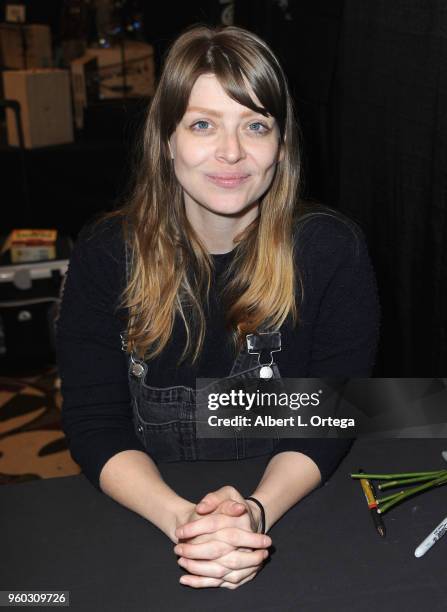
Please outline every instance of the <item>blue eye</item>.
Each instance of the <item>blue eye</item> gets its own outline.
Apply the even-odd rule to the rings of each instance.
[[[199,131],[206,131],[207,127],[208,125],[209,127],[209,122],[204,120],[200,120],[193,124],[193,128],[198,130]]]
[[[259,122],[255,122],[249,125],[251,126],[248,127],[252,128],[253,126],[257,126],[257,129],[251,129],[252,132],[261,134],[265,133],[269,131],[269,128],[265,125]]]

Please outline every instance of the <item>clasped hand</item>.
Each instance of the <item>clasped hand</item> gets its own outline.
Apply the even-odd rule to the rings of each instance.
[[[189,572],[180,579],[181,583],[195,588],[218,587],[233,589],[253,579],[269,554],[268,549],[272,542],[269,536],[257,533],[259,521],[256,511],[240,494],[234,487],[226,486],[216,491],[208,494],[194,508],[184,524],[179,526],[175,532],[179,542],[174,548],[174,552],[180,556],[178,564]]]

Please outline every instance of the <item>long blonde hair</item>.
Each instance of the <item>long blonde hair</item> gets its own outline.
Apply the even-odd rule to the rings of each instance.
[[[239,103],[257,112],[274,117],[278,125],[283,154],[270,187],[261,199],[257,218],[235,238],[236,246],[233,259],[226,273],[228,281],[222,296],[226,314],[226,325],[235,349],[239,351],[246,335],[260,329],[278,329],[290,314],[295,325],[298,319],[293,229],[299,206],[300,160],[297,126],[286,78],[277,59],[266,43],[249,31],[236,27],[212,27],[197,25],[187,30],[175,40],[168,54],[156,92],[149,108],[140,144],[140,156],[129,197],[122,208],[107,216],[122,215],[125,242],[129,255],[129,275],[120,306],[128,311],[127,348],[149,361],[161,352],[171,338],[176,314],[182,318],[186,332],[186,344],[179,362],[193,351],[193,364],[202,350],[206,327],[203,305],[208,298],[214,262],[186,217],[181,187],[175,175],[167,142],[185,113],[192,88],[199,75],[213,73],[228,95]],[[249,94],[247,83],[263,106],[257,106]]]

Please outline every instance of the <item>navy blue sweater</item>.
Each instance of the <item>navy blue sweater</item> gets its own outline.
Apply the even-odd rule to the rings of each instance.
[[[117,312],[118,299],[125,282],[125,252],[120,222],[115,219],[100,222],[96,227],[88,226],[81,231],[70,260],[57,327],[57,352],[63,399],[62,422],[72,456],[92,483],[98,488],[100,473],[107,460],[119,452],[131,449],[145,451],[134,430],[127,376],[126,356],[121,349],[120,333],[125,329],[123,311]],[[379,325],[379,309],[375,279],[362,233],[356,226],[329,214],[317,214],[300,223],[295,233],[296,259],[304,285],[304,298],[300,307],[300,324],[294,330],[287,320],[281,329],[282,350],[273,355],[283,378],[312,377],[368,377],[371,373],[377,346]],[[171,340],[160,355],[149,363],[149,385],[157,387],[180,385],[195,387],[195,378],[220,378],[229,374],[234,357],[226,347],[223,313],[218,308],[219,301],[212,291],[205,341],[200,360],[193,367],[187,363],[176,366],[185,344],[184,327],[180,320],[176,321]],[[275,453],[293,449],[306,454],[318,465],[324,483],[349,449],[350,440],[303,438],[280,440]],[[232,257],[231,253],[213,256],[218,276]]]

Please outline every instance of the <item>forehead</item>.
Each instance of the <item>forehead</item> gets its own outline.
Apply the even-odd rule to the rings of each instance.
[[[193,86],[189,98],[188,107],[196,106],[197,107],[207,107],[219,110],[247,110],[247,108],[229,96],[224,89],[217,78],[214,74],[204,74],[198,77]],[[247,82],[247,90],[251,98],[258,106],[262,106],[259,100]]]

